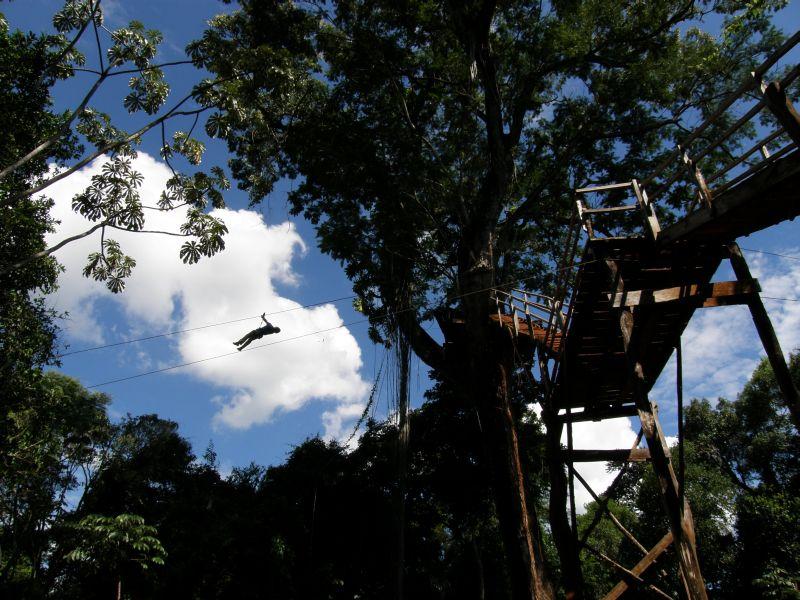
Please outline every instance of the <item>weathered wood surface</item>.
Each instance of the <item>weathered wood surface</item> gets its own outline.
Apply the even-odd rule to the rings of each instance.
[[[510,315],[503,314],[498,317],[497,313],[492,313],[489,318],[495,322],[500,322],[505,326],[509,327],[516,335],[522,336],[538,342],[544,342],[547,331],[545,328],[534,325],[532,334],[528,324],[525,319],[521,317],[517,317],[516,330],[514,328],[514,318]],[[549,336],[547,342],[547,349],[549,353],[556,354],[559,352],[561,340],[560,332]]]
[[[673,534],[669,532],[629,571],[639,578],[666,550],[673,541]],[[623,595],[630,587],[626,581],[621,581],[605,596],[603,600],[615,600]]]
[[[572,316],[562,359],[564,368],[558,372],[571,374],[554,382],[563,393],[558,394],[558,409],[584,409],[570,416],[573,422],[636,415],[632,383],[617,315],[621,298],[638,299],[634,310],[641,310],[649,306],[658,306],[658,317],[642,350],[646,390],[650,389],[672,353],[678,336],[683,332],[695,310],[702,304],[724,298],[734,300],[750,291],[743,283],[724,290],[725,284],[716,288],[709,282],[727,253],[722,244],[677,244],[664,249],[643,237],[615,240],[601,239],[589,241],[584,254],[579,286],[573,298]],[[687,302],[669,301],[649,305],[641,301],[648,295],[641,290],[671,290],[658,295],[679,295],[682,290],[694,291],[699,299]],[[713,293],[733,292],[732,296],[699,300],[702,293]],[[610,279],[607,260],[618,266],[618,273]]]
[[[800,151],[796,150],[766,166],[749,178],[721,194],[714,196],[712,205],[700,208],[674,224],[663,229],[658,236],[658,245],[668,246],[679,241],[708,239],[731,240],[753,233],[786,220],[792,220],[800,214]]]
[[[566,455],[573,462],[647,462],[650,458],[650,454],[648,449],[644,448],[637,448],[633,449],[574,449]]]
[[[680,301],[697,302],[699,307],[706,307],[705,301],[712,300],[711,306],[720,306],[724,302],[728,304],[741,304],[746,302],[751,295],[760,291],[757,280],[749,281],[731,281],[712,283],[704,285],[692,284],[661,289],[647,290],[631,290],[613,294],[607,294],[613,308]]]

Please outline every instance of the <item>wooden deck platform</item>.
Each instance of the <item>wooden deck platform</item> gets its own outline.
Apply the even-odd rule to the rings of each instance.
[[[688,324],[695,310],[707,302],[707,296],[696,291],[708,289],[708,285],[724,256],[724,248],[720,243],[702,244],[678,244],[665,248],[656,248],[651,241],[641,238],[592,240],[586,247],[578,286],[575,293],[565,352],[556,384],[562,387],[557,408],[583,409],[586,419],[595,414],[601,419],[610,414],[627,414],[623,407],[630,407],[630,414],[635,414],[632,384],[619,321],[619,306],[633,304],[638,312],[649,311],[654,316],[649,324],[642,355],[648,388],[652,386],[669,358],[680,335]],[[644,291],[638,294],[618,293],[622,289]],[[617,278],[612,277],[613,269],[618,269]]]
[[[547,336],[547,329],[536,325],[532,325],[532,333],[530,328],[526,319],[522,317],[517,317],[516,331],[514,331],[514,316],[503,314],[499,316],[496,314],[491,314],[490,319],[497,323],[501,323],[519,336],[523,346],[520,350],[526,353],[533,353],[533,342],[546,343],[546,351],[552,356],[557,356],[561,347],[561,336],[558,332],[552,336]]]

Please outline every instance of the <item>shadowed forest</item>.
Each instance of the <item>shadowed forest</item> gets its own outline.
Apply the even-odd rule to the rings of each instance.
[[[740,180],[796,166],[800,137],[795,32],[782,30],[783,0],[365,1],[225,0],[177,61],[162,61],[163,34],[136,20],[112,25],[110,0],[65,0],[40,31],[27,31],[0,16],[0,597],[26,599],[406,599],[757,598],[800,599],[800,352],[783,353],[771,325],[749,271],[730,285],[642,291],[631,301],[613,261],[589,252],[575,264],[577,241],[629,239],[654,246],[662,229],[715,207]],[[278,194],[292,216],[311,224],[320,251],[337,262],[352,285],[354,310],[369,324],[369,341],[392,357],[391,406],[386,421],[370,417],[378,381],[343,439],[298,439],[281,464],[222,467],[213,444],[193,447],[178,423],[150,413],[114,417],[113,396],[61,372],[67,317],[50,302],[66,275],[58,251],[88,237],[95,245],[81,272],[110,295],[125,294],[137,263],[123,236],[147,234],[182,238],[173,260],[191,266],[225,252],[231,234],[221,214],[235,188],[250,209]],[[574,504],[571,436],[568,391],[590,384],[569,372],[550,382],[548,361],[566,361],[567,325],[557,343],[549,336],[573,292],[563,271],[600,263],[609,267],[607,306],[619,328],[624,393],[638,394],[633,404],[582,405],[585,420],[638,415],[635,459],[606,464],[617,480],[568,519],[568,501]],[[646,298],[691,309],[747,303],[767,353],[735,398],[687,398],[675,424],[679,436],[662,461],[655,443],[666,438],[648,394],[660,372],[646,373],[633,348]],[[83,190],[70,199],[72,211],[86,220],[84,231],[65,237],[53,213],[52,185],[74,177],[95,160],[105,161]],[[549,298],[549,320],[538,329],[500,308],[504,290]],[[137,155],[153,148],[171,174],[158,198],[144,197]],[[575,190],[614,180],[605,213],[637,215],[616,223],[595,205],[575,204]],[[415,355],[431,383],[416,409],[410,396],[410,364]],[[733,237],[697,243],[701,253],[724,246],[734,270],[745,264]],[[281,332],[264,315],[236,348]],[[151,229],[153,217],[179,214],[176,230]],[[791,209],[783,208],[775,223],[797,216],[796,185]],[[650,200],[631,178],[649,174]],[[694,571],[682,548],[695,545],[699,566]],[[634,189],[640,206],[626,205],[622,187]],[[682,331],[669,332],[669,352],[680,347]],[[78,99],[65,108],[57,93],[65,88]],[[203,160],[214,143],[225,159]],[[176,65],[192,73],[174,86]],[[283,416],[260,426],[267,437]],[[522,346],[521,325],[535,350]],[[648,229],[640,236],[639,206]]]
[[[36,403],[15,414],[17,452],[36,443],[36,451],[12,457],[17,471],[3,478],[3,588],[5,597],[111,598],[121,580],[125,595],[135,598],[388,598],[394,594],[396,571],[397,430],[394,426],[369,422],[357,448],[349,452],[337,443],[309,438],[291,451],[283,465],[265,468],[254,463],[221,475],[213,446],[197,457],[174,423],[149,414],[111,423],[105,413],[108,396],[88,392],[73,380],[51,373],[40,378]],[[797,492],[800,463],[794,430],[786,417],[768,365],[762,364],[736,400],[694,400],[686,411],[687,494],[693,508],[703,571],[716,598],[795,597],[800,503]],[[410,598],[509,598],[507,575],[484,461],[473,440],[479,434],[474,412],[462,408],[439,384],[421,408],[411,412],[406,497],[406,592]],[[626,495],[614,502],[614,514],[645,544],[656,542],[652,534],[665,527],[657,501],[656,480],[644,462],[630,472]],[[548,477],[541,457],[544,441],[537,416],[525,411],[526,399],[518,398],[514,405],[519,414],[528,492],[545,514]],[[605,520],[591,539],[595,552],[636,560],[639,551]],[[583,562],[588,596],[599,597],[619,579],[611,567],[591,555]],[[579,531],[584,531],[597,512],[594,502],[579,518]],[[557,570],[557,556],[544,526],[546,558]],[[795,381],[800,382],[800,359],[791,362]],[[658,566],[674,571],[674,556]],[[64,504],[70,498],[81,497],[75,507]],[[108,517],[108,523],[96,524],[97,514]]]

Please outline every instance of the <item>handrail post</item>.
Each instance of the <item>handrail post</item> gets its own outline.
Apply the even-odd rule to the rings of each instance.
[[[780,83],[775,81],[768,83],[764,82],[761,76],[752,72],[752,76],[765,101],[768,108],[773,114],[789,136],[796,144],[800,145],[800,116],[782,88]]]
[[[644,189],[640,187],[637,180],[633,179],[631,183],[638,203],[641,208],[645,221],[646,228],[652,239],[656,240],[660,232],[660,225],[653,204],[650,202]]]

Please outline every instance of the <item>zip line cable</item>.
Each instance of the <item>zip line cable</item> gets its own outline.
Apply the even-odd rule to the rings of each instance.
[[[236,323],[259,318],[261,315],[256,315],[247,317],[190,328],[175,330],[143,337],[130,339],[112,343],[89,347],[67,352],[61,353],[54,357],[58,359],[78,354],[144,341],[155,339],[163,337],[225,325]],[[271,316],[302,309],[309,308],[356,298],[355,294],[333,299],[325,300],[288,309],[266,313],[265,316]],[[456,296],[447,300],[457,299],[460,296]],[[528,279],[523,279],[515,283],[519,283]],[[587,261],[586,265],[594,261]],[[558,268],[556,272],[563,270]]]
[[[292,341],[362,323],[368,322],[370,318],[364,318],[329,328],[310,332],[289,338],[284,339],[251,347],[241,351],[236,350],[218,355],[152,370],[88,386],[87,389],[92,389],[151,375],[169,371],[249,351],[256,350],[286,342]],[[518,280],[501,286],[494,286],[446,298],[445,302],[504,287],[514,286],[539,276],[537,275]],[[379,320],[414,310],[419,307],[411,307],[395,311],[387,311],[374,317]],[[573,268],[577,268],[583,265],[599,261],[595,259],[574,265]]]
[[[131,339],[77,350],[63,353],[56,356],[56,358],[61,358],[77,354],[149,340],[194,331],[240,322],[259,318],[262,315],[257,315],[248,317],[190,328],[171,331],[139,338]],[[265,313],[265,316],[270,316],[322,305],[355,298],[354,295],[328,300],[273,312]]]
[[[124,377],[88,386],[87,389],[91,389],[138,378],[154,374],[165,372],[225,357],[263,348],[274,345],[328,332],[369,321],[369,318],[353,321],[329,328],[315,331],[284,339],[244,349],[240,351],[236,350],[222,354],[161,368]]]
[[[87,389],[91,389],[177,369],[241,353],[237,350],[222,354],[149,371],[88,386]],[[241,319],[170,332],[137,339],[124,341],[76,351],[59,355],[58,358],[79,353],[172,335],[180,333],[203,329],[225,324],[234,323],[252,319],[258,317],[248,317]],[[245,349],[244,351],[255,350],[278,344],[332,331],[351,326],[368,322],[369,318],[349,322],[330,328],[315,331]],[[471,295],[488,291],[502,287],[515,286],[538,276],[531,276],[507,284],[482,289],[446,298],[445,303]],[[273,315],[354,298],[354,295],[297,307],[266,314]],[[374,318],[379,320],[413,310],[418,307],[411,307],[393,312],[389,311]],[[800,302],[800,298],[787,298],[762,296],[763,299],[777,301]],[[598,261],[596,259],[575,264],[572,268],[579,268],[583,265]],[[788,256],[778,255],[787,258],[794,258]]]
[[[744,251],[757,253],[769,255],[783,258],[798,261],[800,261],[800,257],[787,255],[778,253],[760,250],[747,248],[740,248]]]
[[[150,340],[224,325],[237,323],[258,318],[261,315],[247,317],[190,328],[175,330],[143,337],[130,339],[117,342],[84,348],[59,354],[55,358],[59,359],[78,354]],[[318,302],[283,310],[266,313],[266,317],[302,309],[309,308],[356,298],[355,294]],[[767,251],[747,248],[741,248],[745,251],[764,254],[794,260],[800,261],[800,257],[791,256]],[[784,298],[763,296],[761,298],[778,301],[788,301],[793,302],[800,301],[798,298]]]

